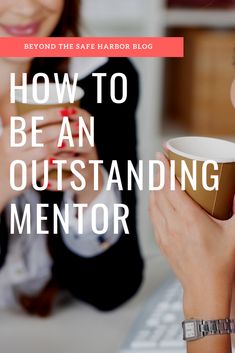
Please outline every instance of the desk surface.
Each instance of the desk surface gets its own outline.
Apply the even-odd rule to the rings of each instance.
[[[4,353],[62,353],[66,352],[71,353],[117,353],[127,333],[146,300],[160,283],[166,275],[169,270],[162,258],[158,256],[153,256],[146,261],[146,268],[145,281],[139,293],[131,300],[120,308],[112,312],[106,313],[101,313],[86,304],[78,302],[56,311],[52,317],[48,319],[42,319],[34,318],[15,313],[1,312],[0,325],[0,336],[1,348]]]

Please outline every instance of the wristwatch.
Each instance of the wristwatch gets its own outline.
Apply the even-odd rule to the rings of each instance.
[[[209,335],[219,335],[235,333],[235,319],[231,319],[227,318],[226,319],[210,320],[198,320],[194,319],[186,320],[182,322],[183,332],[183,340],[188,341],[198,340],[199,339]]]

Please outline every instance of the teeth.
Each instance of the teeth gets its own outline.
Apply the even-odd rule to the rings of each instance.
[[[31,28],[30,28],[23,30],[19,30],[15,29],[14,28],[13,33],[18,34],[31,34],[33,32]]]
[[[26,34],[31,34],[32,32],[32,28],[31,30],[30,28],[26,30]]]
[[[32,35],[36,32],[36,26],[29,26],[25,28],[19,28],[15,27],[9,28],[6,27],[6,30],[13,35],[20,36],[25,36],[23,35],[27,36]]]

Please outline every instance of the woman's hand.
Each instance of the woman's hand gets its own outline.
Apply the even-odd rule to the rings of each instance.
[[[76,168],[79,172],[86,180],[86,187],[81,191],[77,192],[76,196],[77,202],[84,203],[90,203],[101,190],[103,185],[103,180],[101,168],[99,166],[99,190],[94,192],[94,179],[93,166],[88,162],[91,160],[98,160],[98,156],[96,147],[92,147],[84,134],[83,139],[83,146],[79,147],[79,137],[78,133],[79,117],[82,117],[88,130],[90,129],[90,113],[84,110],[79,108],[80,109],[73,109],[73,114],[70,114],[71,128],[74,133],[73,137],[74,147],[71,147],[67,141],[51,156],[51,161],[50,169],[55,169],[55,164],[53,167],[54,160],[59,159],[67,160],[67,164],[63,166],[63,170],[68,171],[69,173],[71,164],[74,160],[80,160],[84,163],[85,167],[84,169],[80,168],[76,166]],[[62,186],[63,190],[71,189],[71,182],[73,181],[78,184],[77,177],[71,174],[71,176],[63,179],[63,184]],[[52,179],[52,177],[49,181],[49,185],[48,189],[52,191],[57,191],[58,188],[57,183],[57,179]]]
[[[220,221],[212,218],[185,193],[181,190],[178,181],[174,192],[170,190],[170,177],[169,164],[167,160],[162,154],[157,158],[162,160],[165,166],[166,172],[165,186],[163,190],[151,193],[150,202],[150,213],[154,228],[156,240],[162,253],[165,255],[176,275],[182,284],[184,291],[184,304],[185,316],[192,317],[198,316],[204,319],[208,316],[212,320],[214,315],[218,320],[218,316],[229,315],[232,285],[234,276],[235,262],[235,215],[227,221]],[[157,174],[155,179],[159,180],[159,174]]]
[[[10,125],[4,126],[3,131],[0,137],[0,172],[1,186],[0,209],[0,213],[10,200],[14,197],[19,195],[23,192],[14,191],[10,186],[10,165],[15,160],[22,160],[26,163],[27,169],[27,187],[30,187],[32,183],[32,160],[37,160],[37,177],[39,178],[43,175],[44,167],[44,160],[46,160],[58,151],[57,143],[61,125],[62,118],[61,115],[61,110],[53,108],[46,111],[36,111],[25,114],[27,142],[23,147],[10,147]],[[42,134],[38,135],[37,142],[44,144],[44,147],[37,148],[32,146],[32,140],[31,121],[32,115],[37,116],[44,116],[44,120],[39,122],[37,127],[43,130]],[[15,179],[16,186],[17,185],[21,184],[22,173],[21,170],[16,168]]]

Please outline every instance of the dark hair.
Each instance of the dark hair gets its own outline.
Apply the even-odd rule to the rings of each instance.
[[[79,0],[64,0],[64,6],[61,18],[55,29],[51,35],[53,37],[66,37],[70,36],[74,37],[79,35],[79,29],[78,31],[80,19],[80,7],[81,1]]]
[[[75,37],[79,36],[80,14],[80,10],[81,0],[64,0],[64,6],[61,17],[56,27],[50,36],[51,37]],[[67,72],[68,68],[68,58],[54,57],[52,58],[37,58],[33,59],[29,75],[32,78],[33,75],[39,72],[44,72],[50,77],[52,73],[57,72],[61,74]]]

